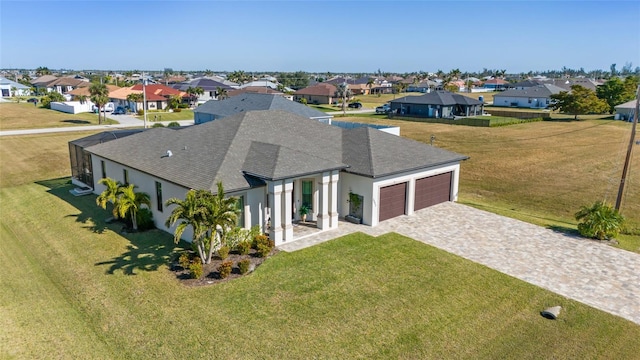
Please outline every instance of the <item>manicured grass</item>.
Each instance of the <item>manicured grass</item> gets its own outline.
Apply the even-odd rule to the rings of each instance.
[[[147,113],[147,120],[152,122],[155,121],[157,115],[157,121],[166,121],[189,120],[194,120],[194,114],[192,110],[188,109],[183,109],[179,112],[151,112]],[[145,116],[136,116],[136,118],[143,120]]]
[[[51,133],[47,134],[12,136],[4,136],[0,138],[0,187],[5,187],[31,183],[35,181],[71,176],[68,142],[77,139],[96,133],[94,132]]]
[[[356,98],[362,103],[364,108],[374,108],[395,99],[398,99],[407,96],[419,96],[423,93],[411,92],[409,93],[391,94],[371,95],[357,95]]]
[[[88,125],[98,125],[98,115],[91,113],[69,114],[54,110],[46,109],[39,106],[35,107],[30,103],[22,102],[24,103],[0,103],[0,130],[6,130],[29,129],[41,128],[60,127]],[[117,124],[118,122],[113,120],[107,119],[105,124]]]
[[[175,247],[169,234],[158,232],[120,236],[117,225],[102,222],[108,213],[94,205],[95,196],[72,197],[65,179],[1,189],[0,263],[4,265],[0,283],[0,358],[56,358],[61,359],[124,358],[226,358],[230,359],[351,358],[383,359],[396,358],[507,358],[518,359],[555,358],[593,358],[630,359],[640,354],[640,326],[397,234],[389,234],[375,238],[362,234],[354,234],[293,253],[278,253],[245,278],[210,287],[184,288],[166,267]],[[564,308],[558,320],[546,320],[538,314],[542,309],[558,304]]]
[[[402,135],[428,144],[432,133],[436,138],[434,145],[470,156],[461,166],[459,201],[494,212],[541,225],[575,229],[576,222],[573,216],[581,207],[604,199],[610,203],[615,202],[625,153],[630,135],[631,124],[618,121],[594,120],[564,122],[546,121],[492,128],[484,128],[427,123],[366,117],[346,117],[339,120],[400,126]],[[634,156],[629,170],[631,175],[626,184],[622,213],[627,219],[629,228],[640,228],[640,156]],[[640,253],[640,236],[626,236],[620,238],[622,248]]]

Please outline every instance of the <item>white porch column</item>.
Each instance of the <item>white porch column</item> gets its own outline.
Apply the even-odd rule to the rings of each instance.
[[[334,229],[338,227],[338,220],[339,216],[337,208],[338,208],[338,204],[339,198],[338,189],[339,171],[334,169],[331,173],[330,182],[330,192],[329,196],[330,204],[329,212],[330,220],[330,228]]]
[[[281,181],[276,181],[274,182],[268,182],[268,188],[269,204],[271,209],[270,214],[271,212],[271,227],[269,230],[269,235],[270,239],[274,241],[277,246],[283,242],[282,225],[282,212],[281,208],[282,206],[281,202],[282,197],[281,195],[283,186]]]
[[[284,189],[283,198],[284,206],[282,206],[282,214],[284,233],[283,242],[289,241],[293,241],[292,211],[292,200],[293,180],[287,179],[283,181],[284,183]]]
[[[319,183],[319,206],[317,218],[317,227],[320,229],[325,230],[330,228],[329,207],[329,190],[330,172],[323,172],[321,179]]]
[[[414,205],[415,199],[415,179],[410,179],[412,180],[408,181],[408,186],[406,196],[406,206],[407,206],[406,210],[406,214],[411,216],[414,212],[415,204]]]

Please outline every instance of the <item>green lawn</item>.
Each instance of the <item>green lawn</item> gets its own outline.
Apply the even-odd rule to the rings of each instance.
[[[23,102],[21,103],[0,103],[0,130],[6,131],[6,130],[29,129],[59,127],[89,125],[98,125],[98,114],[89,113],[69,114],[54,110],[46,109],[39,106],[35,107],[30,103]],[[117,124],[118,122],[113,120],[107,119],[105,124]]]
[[[192,110],[188,109],[183,109],[179,112],[147,112],[147,121],[167,121],[188,120],[194,120],[194,114]],[[143,120],[145,116],[135,116],[139,119]]]
[[[4,265],[0,285],[0,358],[121,359],[194,358],[262,359],[355,358],[378,359],[401,358],[421,359],[438,358],[506,358],[517,359],[566,358],[631,359],[640,354],[640,326],[394,233],[375,238],[358,233],[293,253],[280,253],[265,262],[254,274],[235,281],[207,287],[184,288],[166,268],[174,246],[170,235],[157,231],[144,234],[120,236],[117,226],[103,223],[108,213],[94,205],[95,196],[71,197],[66,179],[0,188],[0,263]],[[558,321],[547,320],[538,315],[543,308],[559,304],[564,308]]]

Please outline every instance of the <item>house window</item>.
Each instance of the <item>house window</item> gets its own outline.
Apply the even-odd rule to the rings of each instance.
[[[156,181],[155,184],[156,196],[157,206],[157,210],[161,212],[163,211],[163,206],[162,191],[162,187],[161,183]]]
[[[129,184],[129,180],[128,171],[127,169],[123,169],[123,180],[125,185],[128,185]]]
[[[309,180],[304,180],[306,181],[302,181],[302,204],[307,206],[310,210],[312,210],[313,200],[313,181]]]
[[[532,99],[530,98],[528,98],[528,103],[531,104],[532,103]]]
[[[546,104],[549,105],[550,104],[550,100],[548,99],[546,99]]]
[[[237,199],[236,206],[238,218],[237,219],[237,226],[243,228],[245,227],[245,221],[244,196],[238,196]]]
[[[102,178],[106,178],[107,177],[106,170],[106,166],[104,161],[102,159],[101,161],[101,166],[102,174]]]

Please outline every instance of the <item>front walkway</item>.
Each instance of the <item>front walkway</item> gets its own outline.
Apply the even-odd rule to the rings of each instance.
[[[357,231],[376,236],[389,232],[395,232],[439,248],[575,300],[640,324],[640,255],[594,241],[574,237],[517,220],[501,216],[456,203],[443,203],[417,212],[411,216],[403,216],[386,221],[373,228],[366,226],[341,222],[338,229],[324,232],[278,247],[285,251],[294,251]]]

